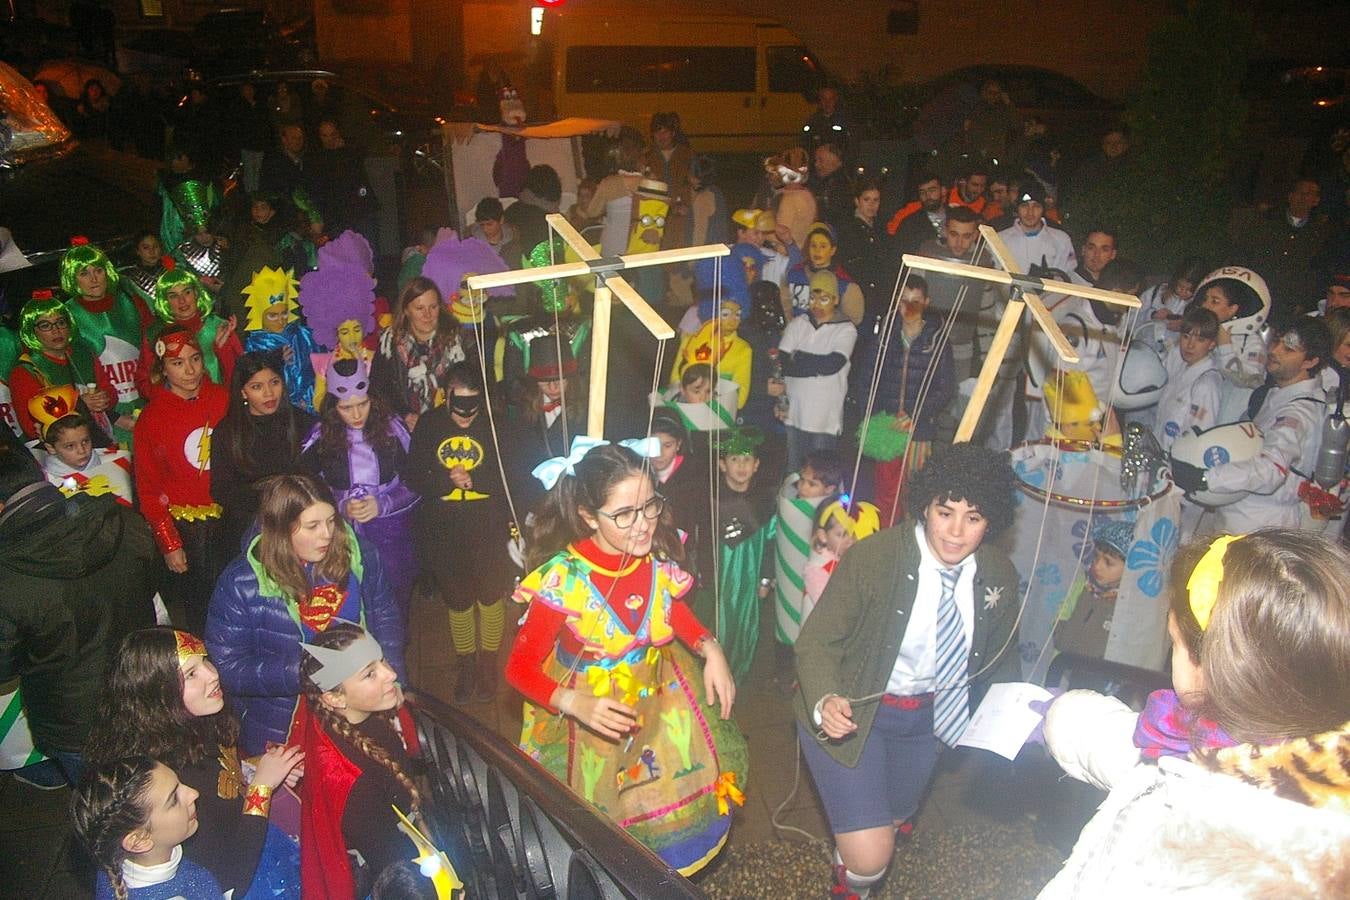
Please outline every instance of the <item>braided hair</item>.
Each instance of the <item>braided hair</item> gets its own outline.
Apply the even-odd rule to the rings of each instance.
[[[326,730],[346,740],[365,756],[389,771],[410,794],[412,808],[409,816],[416,816],[420,808],[420,794],[413,780],[403,769],[382,747],[360,732],[338,712],[328,707],[322,700],[324,692],[311,680],[323,663],[308,654],[304,654],[301,663],[302,691],[312,713]],[[316,635],[309,643],[316,646],[331,649],[342,649],[353,643],[362,634],[363,628],[347,623],[334,623],[325,631]],[[372,716],[382,716],[392,723],[395,713],[391,712],[372,713]]]
[[[88,770],[72,795],[71,812],[75,832],[94,860],[107,875],[117,900],[127,900],[128,890],[122,878],[122,864],[127,854],[122,842],[126,835],[145,827],[149,820],[149,809],[145,799],[157,762],[149,756],[132,756],[109,762]]]

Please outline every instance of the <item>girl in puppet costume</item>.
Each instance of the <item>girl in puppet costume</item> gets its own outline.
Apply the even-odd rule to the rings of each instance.
[[[408,846],[399,826],[402,815],[395,810],[408,810],[414,821],[420,820],[420,793],[409,773],[411,758],[418,754],[417,731],[392,668],[379,642],[365,628],[336,618],[326,630],[301,643],[300,679],[303,697],[297,717],[299,741],[305,755],[305,777],[301,784],[301,878],[303,896],[333,898],[366,897],[378,873],[405,857]]]
[[[726,651],[733,675],[741,679],[748,673],[758,643],[761,601],[768,596],[773,573],[773,553],[767,552],[773,543],[776,527],[774,494],[763,480],[756,480],[760,462],[758,453],[765,436],[757,429],[744,427],[726,429],[713,433],[721,480],[716,496],[716,570],[701,588],[697,608],[716,623],[716,632]]]
[[[856,325],[862,321],[865,311],[864,297],[861,288],[835,260],[839,246],[834,227],[824,222],[815,222],[810,227],[806,235],[804,260],[789,269],[783,292],[784,312],[791,317],[806,313],[810,308],[811,274],[822,271],[832,272],[839,281],[839,310]]]
[[[292,271],[265,267],[257,273],[244,291],[247,319],[243,344],[246,352],[279,352],[283,354],[287,392],[292,404],[308,412],[313,412],[314,377],[311,356],[315,349],[313,334],[307,326],[300,322],[297,313],[298,286]]]
[[[21,311],[19,337],[25,348],[8,378],[13,408],[25,435],[32,439],[41,437],[29,411],[30,401],[46,389],[68,385],[79,391],[78,409],[97,427],[96,446],[107,446],[113,443],[114,428],[111,416],[116,413],[116,391],[87,345],[78,338],[79,332],[68,306],[55,299],[50,290],[36,291]]]
[[[683,340],[671,377],[678,382],[687,366],[698,363],[710,365],[719,378],[733,381],[737,387],[736,407],[733,414],[746,404],[751,388],[752,351],[749,344],[737,334],[742,316],[749,306],[748,289],[742,270],[717,260],[705,259],[695,264],[695,271],[701,298],[697,308],[704,323],[695,332]],[[713,287],[719,268],[722,282],[720,305]]]
[[[214,314],[214,300],[196,274],[177,266],[172,258],[166,258],[164,270],[155,283],[153,307],[159,320],[148,328],[143,341],[137,379],[141,395],[149,398],[157,386],[151,377],[155,356],[153,347],[166,327],[173,325],[180,326],[192,334],[201,350],[208,377],[216,384],[224,386],[229,384],[235,363],[244,351],[236,332],[234,319],[226,320]]]
[[[429,279],[436,285],[449,309],[462,328],[479,337],[478,346],[486,348],[496,347],[497,325],[494,315],[486,308],[489,298],[514,296],[511,287],[492,288],[486,291],[470,292],[464,280],[471,275],[507,271],[507,266],[487,242],[478,238],[460,239],[450,232],[429,249],[422,271],[422,277]]]
[[[683,602],[694,581],[675,561],[683,552],[647,463],[659,452],[651,439],[629,442],[640,451],[578,436],[568,455],[541,463],[534,474],[551,491],[531,530],[529,563],[537,567],[521,581],[513,599],[529,605],[505,672],[509,682],[526,697],[520,748],[575,792],[685,875],[698,871],[721,849],[729,833],[732,803],[741,803],[748,758],[745,740],[729,717],[736,690],[723,650]],[[690,652],[703,656],[702,673]]]
[[[118,440],[128,439],[134,422],[135,411],[144,405],[136,384],[142,334],[153,321],[149,309],[132,294],[124,293],[120,276],[106,254],[83,237],[76,236],[62,258],[60,267],[62,288],[78,340],[84,344],[96,359],[100,371],[116,391],[115,408],[107,411],[117,431]]]
[[[326,389],[326,371],[332,362],[341,359],[357,359],[369,365],[373,360],[377,337],[374,313],[376,282],[372,274],[373,259],[368,242],[360,234],[349,230],[318,250],[319,268],[305,274],[299,283],[299,304],[316,342],[324,351],[311,353],[311,363],[315,375],[314,408],[321,411]]]
[[[538,293],[538,309],[508,324],[504,322],[505,334],[502,344],[498,378],[513,389],[532,377],[527,374],[535,365],[532,354],[542,345],[534,343],[541,339],[551,344],[558,343],[555,331],[561,331],[561,342],[567,346],[575,368],[589,357],[588,344],[592,320],[582,316],[577,292],[569,280],[556,279],[537,283],[524,289]],[[564,261],[566,248],[559,242],[543,241],[536,245],[523,260],[524,268],[536,268]],[[561,455],[563,447],[557,451],[547,456]],[[557,354],[555,347],[550,356],[556,360]],[[526,394],[532,393],[526,383]]]
[[[803,572],[804,584],[802,618],[803,623],[816,605],[844,553],[855,543],[876,533],[881,528],[881,513],[875,505],[862,501],[854,501],[846,494],[822,506],[818,511],[812,538],[812,549]]]
[[[299,747],[275,746],[260,756],[245,760],[237,747],[240,724],[202,640],[192,633],[165,627],[136,630],[125,638],[110,665],[106,683],[106,699],[86,745],[89,764],[94,767],[139,754],[150,756],[173,768],[184,785],[198,792],[196,811],[200,826],[196,837],[185,845],[184,856],[211,872],[223,888],[242,900],[300,900],[299,850],[294,838],[277,825],[284,805],[298,811],[298,801],[282,788],[293,788],[305,770]]]
[[[420,498],[402,482],[411,437],[401,419],[391,413],[382,400],[369,392],[369,364],[362,358],[333,359],[328,368],[329,390],[320,408],[320,418],[303,444],[303,460],[332,488],[339,512],[358,535],[373,544],[380,555],[392,591],[406,618],[410,591],[417,574],[412,527],[413,511]]]

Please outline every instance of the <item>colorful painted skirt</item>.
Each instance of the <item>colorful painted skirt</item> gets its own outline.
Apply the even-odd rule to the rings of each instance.
[[[685,876],[701,870],[721,849],[729,834],[732,806],[742,803],[749,762],[747,743],[733,720],[722,720],[716,708],[706,706],[701,667],[684,647],[673,642],[662,647],[642,647],[619,659],[584,662],[574,672],[554,654],[545,665],[547,674],[565,687],[625,702],[637,711],[636,731],[616,743],[594,733],[570,717],[554,714],[527,701],[524,706],[521,748],[554,775]]]

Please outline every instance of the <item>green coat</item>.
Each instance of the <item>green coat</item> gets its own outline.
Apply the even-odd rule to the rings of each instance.
[[[856,698],[883,692],[898,656],[914,602],[921,556],[912,521],[905,521],[857,544],[849,550],[832,576],[822,598],[804,624],[795,647],[799,685],[794,704],[797,719],[809,732],[817,729],[811,715],[816,703],[829,692]],[[1019,575],[1003,551],[984,543],[975,553],[976,571],[973,590],[975,618],[968,671],[977,671],[989,663],[1008,639],[1017,618]],[[822,747],[841,765],[856,767],[880,703],[869,702],[852,707],[858,730],[842,740],[825,742]],[[999,659],[970,686],[972,707],[991,683],[1021,680],[1021,666],[1015,636]],[[986,598],[995,591],[998,600],[989,606]]]

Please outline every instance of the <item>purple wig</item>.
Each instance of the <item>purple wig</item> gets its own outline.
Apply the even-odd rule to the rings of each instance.
[[[507,271],[507,266],[487,242],[477,238],[458,239],[455,235],[449,235],[436,243],[428,252],[422,272],[423,276],[434,282],[447,302],[461,291],[461,284],[466,276],[474,274],[484,274]],[[488,289],[487,296],[510,296],[514,293],[511,287]]]
[[[320,250],[320,268],[309,272],[301,278],[298,300],[317,343],[330,349],[336,349],[338,345],[337,328],[343,321],[356,320],[367,336],[374,331],[375,279],[366,271],[347,262],[325,260]]]

